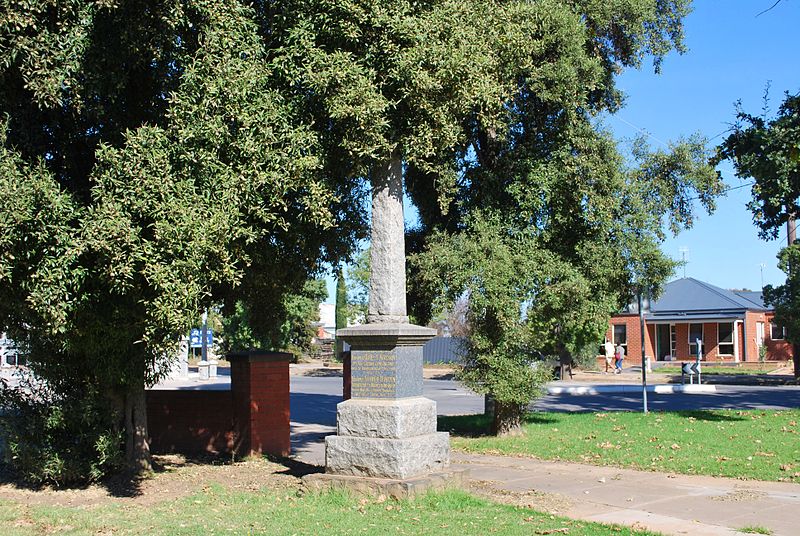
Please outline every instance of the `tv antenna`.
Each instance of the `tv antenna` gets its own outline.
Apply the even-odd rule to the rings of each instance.
[[[681,253],[683,270],[683,278],[686,278],[686,254],[688,253],[689,249],[685,247],[681,247],[680,249],[679,247],[679,252]]]
[[[763,290],[764,284],[764,276],[763,272],[766,265],[764,264],[766,263],[760,263],[761,282],[761,287]]]

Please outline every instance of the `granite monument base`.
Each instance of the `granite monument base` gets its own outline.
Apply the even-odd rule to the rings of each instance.
[[[468,477],[468,469],[449,469],[445,471],[430,473],[423,476],[407,479],[395,479],[362,477],[321,473],[305,475],[302,480],[304,489],[310,491],[316,491],[328,489],[343,489],[357,495],[378,496],[382,495],[396,499],[404,499],[433,490],[460,488],[464,487]]]
[[[326,437],[326,473],[334,475],[390,479],[409,479],[448,470],[450,457],[449,434],[436,431],[437,416],[435,402],[422,396],[422,345],[435,335],[435,330],[403,323],[375,323],[340,330],[340,336],[351,345],[351,362],[352,398],[337,405],[337,435]]]
[[[326,436],[326,470],[330,473],[344,475],[382,478],[405,479],[414,477],[430,472],[441,471],[449,467],[449,434],[440,432],[405,438],[386,438],[347,436]]]

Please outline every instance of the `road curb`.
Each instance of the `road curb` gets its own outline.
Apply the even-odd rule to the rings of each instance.
[[[572,395],[594,395],[612,393],[642,393],[642,385],[589,385],[587,386],[547,386],[547,393],[551,395],[569,394]],[[647,386],[647,392],[659,394],[699,394],[712,393],[717,391],[715,385],[699,385],[695,384],[681,385],[664,384],[662,385],[651,385]]]

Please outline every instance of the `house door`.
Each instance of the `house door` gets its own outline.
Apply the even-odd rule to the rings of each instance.
[[[659,361],[664,361],[666,356],[672,355],[672,339],[670,325],[666,324],[660,324],[656,326],[656,359]]]

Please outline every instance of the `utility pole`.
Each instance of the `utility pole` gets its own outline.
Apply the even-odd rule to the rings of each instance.
[[[649,312],[649,298],[645,301],[643,298],[641,286],[638,291],[638,308],[640,323],[641,345],[641,361],[642,383],[643,411],[644,415],[648,413],[647,386],[647,378],[646,374],[647,370],[646,347],[646,327],[644,315],[645,304]]]
[[[794,245],[796,238],[796,222],[794,213],[789,213],[787,223],[787,235],[788,247]],[[793,352],[794,376],[796,380],[800,378],[800,342],[795,342],[792,344]],[[792,287],[794,284],[794,275],[793,277],[794,268],[790,261],[789,266],[789,271],[787,279],[787,283],[789,286],[790,295],[794,295],[794,290]]]

